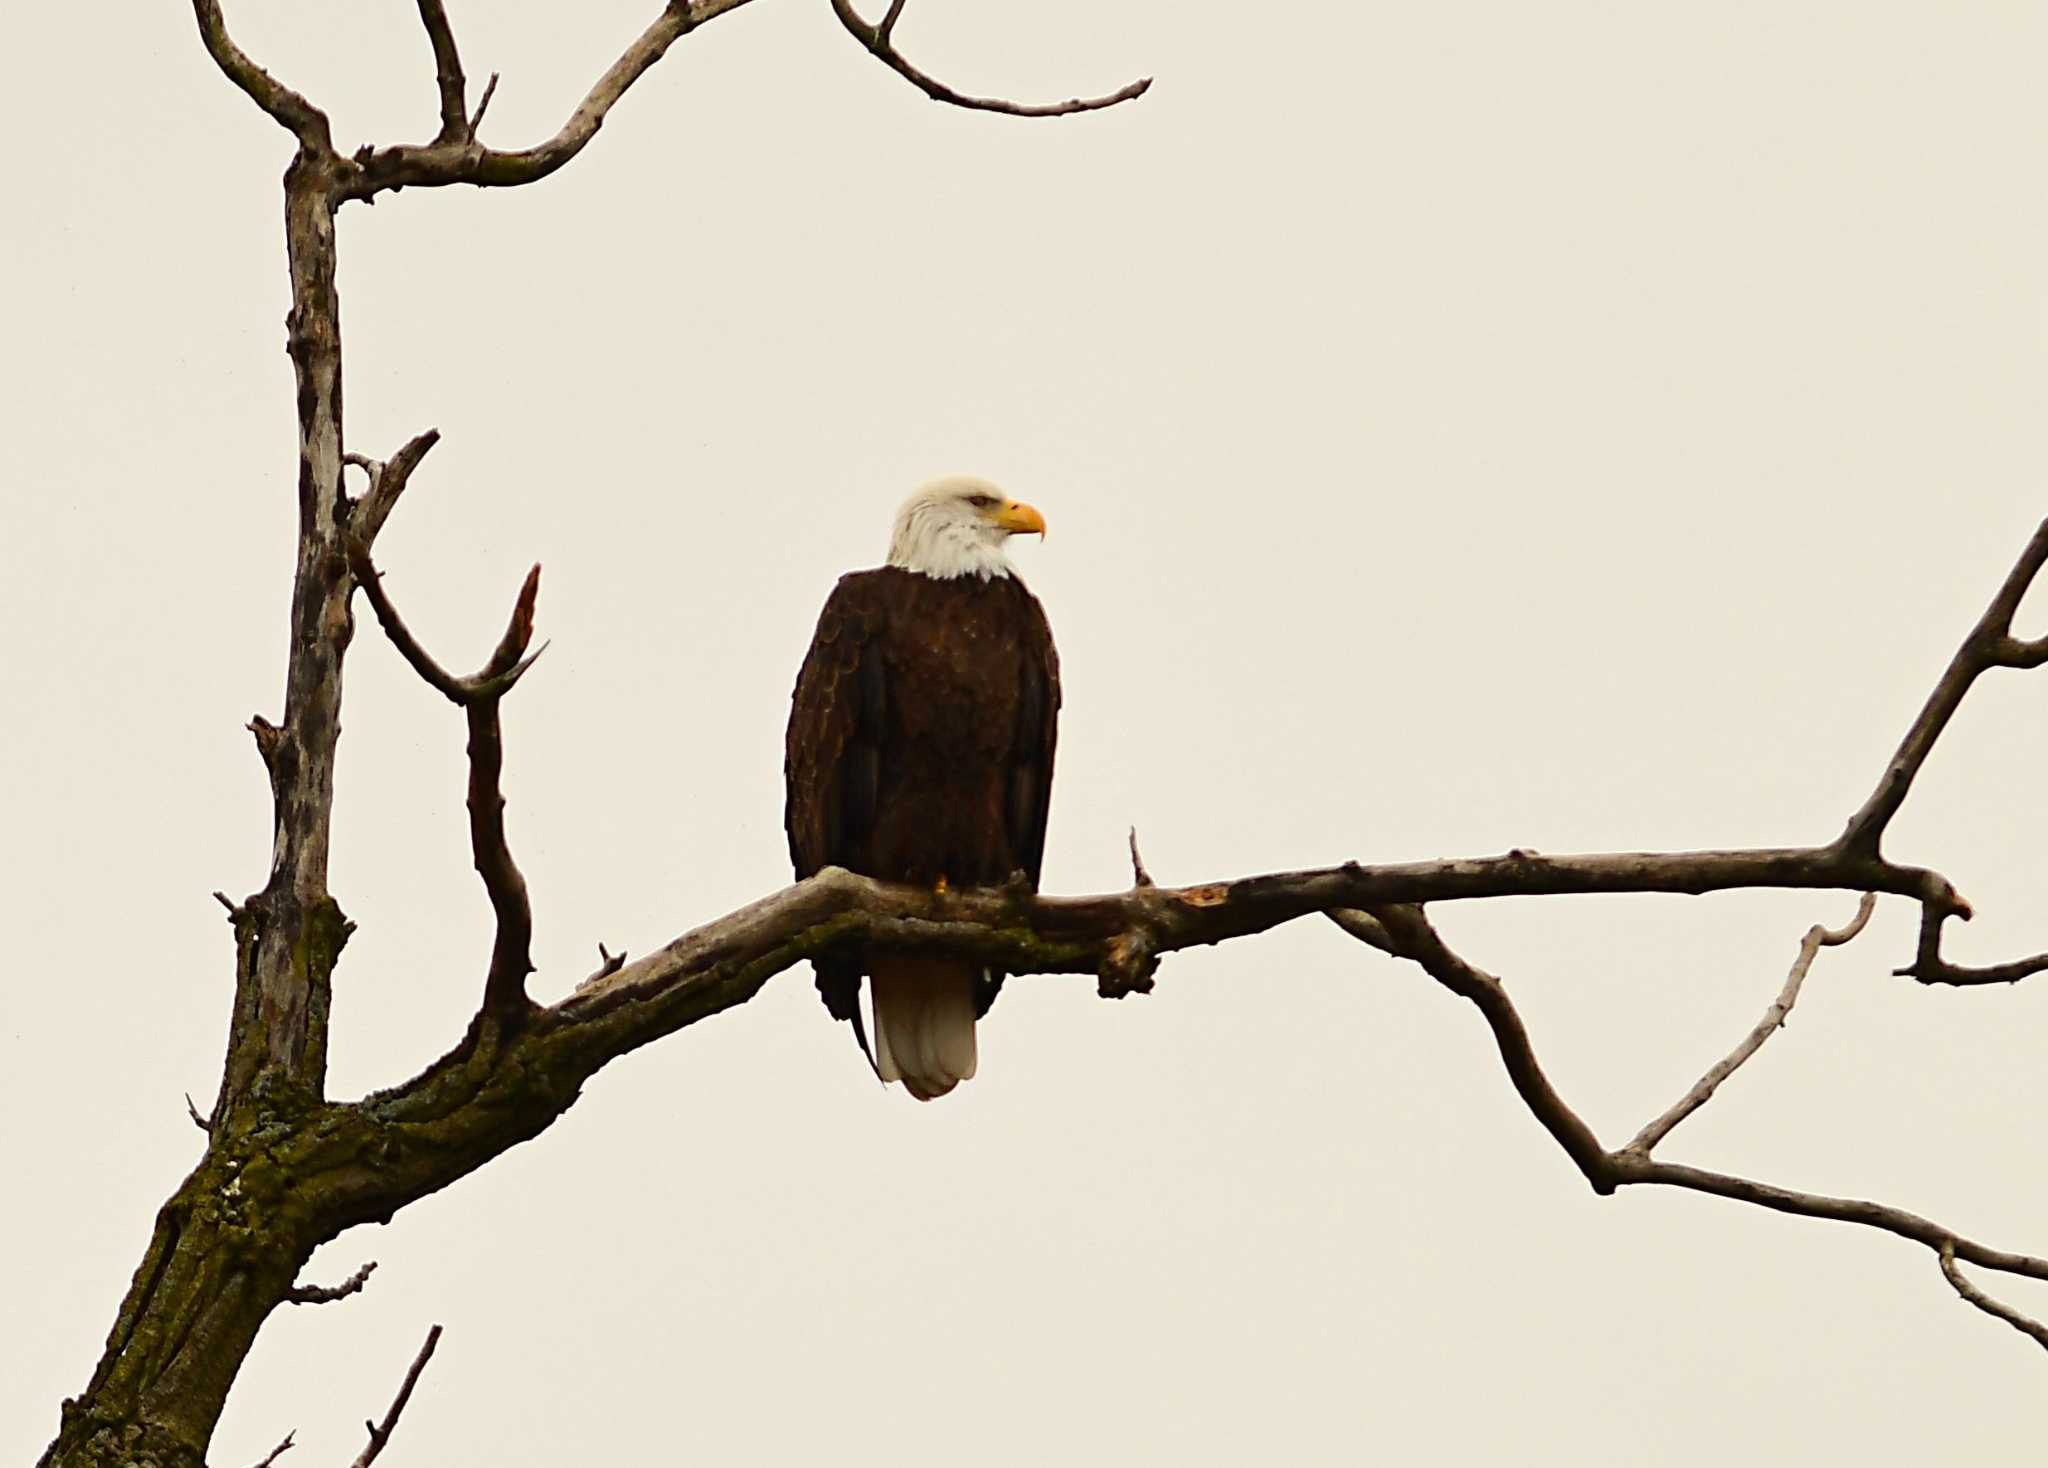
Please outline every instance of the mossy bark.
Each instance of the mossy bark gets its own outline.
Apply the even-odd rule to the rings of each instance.
[[[351,927],[326,887],[344,660],[353,632],[346,554],[347,502],[343,495],[341,364],[335,250],[335,155],[304,146],[284,174],[286,233],[292,288],[287,344],[296,379],[299,424],[297,568],[292,595],[283,721],[251,723],[271,779],[275,835],[270,877],[235,913],[236,987],[222,1081],[205,1158],[160,1210],[150,1242],[86,1392],[64,1404],[59,1434],[42,1459],[44,1465],[119,1463],[199,1465],[233,1381],[267,1315],[285,1298],[313,1246],[336,1231],[309,1180],[277,1165],[274,1149],[322,1111],[332,974]]]

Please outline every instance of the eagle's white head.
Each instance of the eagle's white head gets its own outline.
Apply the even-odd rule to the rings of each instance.
[[[1009,499],[999,488],[981,478],[962,476],[946,476],[923,485],[906,500],[896,515],[887,564],[940,579],[974,575],[984,580],[1011,576],[1012,570],[1004,555],[1004,543],[1012,534],[1045,534],[1045,519],[1034,507]]]

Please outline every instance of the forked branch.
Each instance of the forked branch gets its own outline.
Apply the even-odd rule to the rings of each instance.
[[[1943,1243],[1939,1251],[1940,1264],[1945,1277],[1960,1296],[1978,1309],[2003,1321],[2048,1349],[2048,1328],[2019,1311],[1996,1300],[1977,1287],[1962,1274],[1956,1262],[1956,1240],[1948,1240]]]
[[[1359,932],[1360,941],[1374,942],[1381,932],[1390,938],[1396,955],[1414,961],[1446,988],[1474,1003],[1491,1029],[1512,1083],[1532,1114],[1558,1142],[1596,1191],[1604,1195],[1628,1185],[1663,1185],[1690,1189],[1786,1213],[1870,1227],[1922,1244],[1941,1255],[1951,1282],[1972,1302],[2025,1331],[2032,1323],[1974,1291],[1952,1267],[1957,1257],[1990,1269],[2048,1280],[2048,1259],[1990,1248],[1923,1217],[1886,1204],[1800,1192],[1743,1178],[1655,1160],[1648,1150],[1711,1095],[1715,1085],[1758,1048],[1797,992],[1798,984],[1790,979],[1765,1021],[1676,1106],[1645,1128],[1622,1150],[1607,1151],[1544,1075],[1529,1035],[1500,981],[1450,950],[1418,907],[1381,907],[1372,912],[1380,927]],[[1837,933],[1818,927],[1809,933],[1793,973],[1800,980],[1818,948],[1851,939],[1867,919],[1872,900],[1867,896],[1854,922]]]
[[[494,911],[495,933],[480,1014],[502,1020],[522,1020],[529,1008],[523,984],[531,971],[532,910],[527,885],[511,853],[504,823],[502,700],[545,648],[530,653],[541,568],[537,563],[524,580],[501,640],[478,672],[462,678],[448,673],[426,650],[406,624],[385,589],[364,540],[352,535],[349,541],[350,567],[388,638],[425,682],[464,709],[468,728],[468,810],[473,860]],[[372,495],[391,470],[387,466],[381,476],[373,472]]]
[[[217,0],[194,0],[194,10],[205,47],[221,71],[268,115],[294,134],[306,150],[324,154],[332,151],[329,122],[324,112],[296,91],[278,81],[240,49],[231,38]]]
[[[539,181],[565,165],[587,146],[621,98],[682,37],[750,0],[669,0],[588,91],[554,135],[532,148],[505,151],[482,146],[476,135],[498,79],[494,73],[474,114],[466,115],[466,80],[453,27],[442,0],[418,0],[418,9],[434,55],[439,126],[427,144],[366,145],[346,160],[334,154],[328,119],[320,109],[256,65],[229,37],[217,0],[193,0],[204,43],[220,69],[332,171],[333,202],[372,201],[383,191],[464,184],[485,187],[512,187]],[[891,0],[881,22],[870,24],[845,0],[831,0],[841,25],[889,68],[936,101],[960,108],[1025,117],[1061,116],[1103,109],[1142,96],[1152,83],[1145,77],[1107,95],[1048,104],[1028,104],[961,93],[911,63],[894,45],[894,32],[906,0]]]
[[[671,0],[601,76],[553,136],[533,148],[508,151],[485,148],[474,137],[482,113],[450,129],[451,79],[440,63],[445,33],[447,55],[455,57],[454,41],[444,15],[426,22],[434,38],[442,108],[442,131],[431,144],[364,148],[355,154],[338,188],[338,200],[370,200],[382,191],[463,183],[495,187],[519,186],[544,178],[575,158],[597,133],[614,105],[681,37],[749,0]],[[441,11],[437,0],[421,0],[423,20],[430,9]]]
[[[1905,735],[1870,797],[1849,821],[1841,840],[1844,847],[1877,856],[1886,827],[1904,802],[1912,784],[1940,736],[1977,678],[1990,667],[2033,668],[2048,660],[2048,638],[2027,642],[2012,637],[2012,622],[2017,609],[2048,558],[2048,521],[2043,522],[1949,664]]]
[[[1913,977],[1922,983],[1963,987],[2012,983],[2048,969],[2048,953],[1996,965],[1974,967],[1951,964],[1941,954],[1941,937],[1943,925],[1950,916],[1958,915],[1929,904],[1923,908],[1915,957],[1912,963],[1894,970],[1895,975]]]

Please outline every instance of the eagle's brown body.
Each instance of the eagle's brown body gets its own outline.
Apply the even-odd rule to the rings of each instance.
[[[1018,871],[1036,890],[1044,842],[1060,699],[1056,653],[1042,607],[1015,576],[938,578],[893,566],[845,575],[827,601],[795,688],[786,746],[786,823],[792,860],[799,879],[832,864],[882,880],[962,887],[1002,884]],[[893,981],[901,992],[945,990],[947,1004],[971,1003],[966,1073],[972,1074],[972,1016],[984,1013],[1003,977],[960,962],[867,952],[818,962],[818,988],[833,1015],[858,1022],[858,985],[864,973],[876,978],[878,1052],[890,1048],[880,1009]]]

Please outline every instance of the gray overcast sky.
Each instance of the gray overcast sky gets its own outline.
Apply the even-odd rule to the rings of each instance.
[[[832,578],[880,558],[891,508],[930,473],[982,472],[1046,510],[1052,537],[1017,553],[1059,636],[1068,695],[1045,879],[1055,892],[1122,886],[1130,823],[1164,881],[1342,860],[1828,839],[1851,809],[2048,502],[2045,8],[2033,4],[1409,5],[1227,7],[1153,0],[916,0],[898,36],[960,87],[1055,98],[1156,74],[1152,95],[1112,114],[1036,124],[938,109],[864,56],[817,1],[762,0],[681,43],[563,175],[516,193],[412,192],[345,214],[341,234],[349,447],[380,455],[430,423],[446,434],[381,543],[394,595],[449,663],[482,656],[529,561],[543,561],[546,657],[508,712],[512,836],[537,898],[537,994],[564,993],[606,943],[639,952],[784,882],[779,745],[792,675]],[[449,1332],[386,1463],[980,1461],[1726,1463],[1734,1435],[1751,1461],[2038,1461],[2041,1357],[1896,1240],[1682,1195],[1596,1199],[1513,1099],[1478,1018],[1416,973],[1308,924],[1168,961],[1155,997],[1106,1006],[1083,980],[1018,981],[983,1028],[981,1077],[929,1108],[878,1090],[802,974],[602,1073],[560,1125],[457,1187],[320,1253],[315,1278],[383,1262],[359,1299],[275,1316],[229,1404],[212,1456],[245,1464],[297,1427],[296,1462],[345,1462],[433,1320]],[[276,129],[210,68],[184,4],[35,7],[0,63],[0,117],[14,141],[0,254],[0,617],[9,645],[0,889],[12,982],[0,1022],[0,1127],[11,1197],[0,1240],[0,1457],[32,1459],[90,1370],[159,1204],[198,1155],[180,1092],[212,1096],[231,988],[230,934],[207,892],[258,886],[269,854],[265,784],[241,722],[278,709],[294,479]],[[2033,1162],[2048,988],[1932,993],[1886,975],[1910,953],[1912,913],[1894,901],[1855,946],[1823,955],[1795,1021],[1665,1153],[1792,1186],[1883,1197],[2013,1249],[2048,1251],[2048,1180]],[[1762,1012],[1808,923],[1849,917],[1847,895],[1526,902],[1442,911],[1451,940],[1510,982],[1558,1084],[1611,1145],[1667,1104]],[[366,625],[351,658],[333,886],[359,928],[337,980],[331,1080],[343,1096],[403,1080],[456,1036],[478,992],[488,917],[464,848],[460,722]],[[1894,827],[1894,854],[1943,866],[1979,907],[1958,953],[2000,959],[2042,948],[2045,673],[1986,680]],[[429,134],[432,68],[411,7],[228,2],[239,40],[333,112],[339,141]],[[508,147],[548,134],[653,5],[456,4],[470,75],[504,74],[485,134]]]

